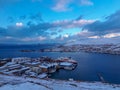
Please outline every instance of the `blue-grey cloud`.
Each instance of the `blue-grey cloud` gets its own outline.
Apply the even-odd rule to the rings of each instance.
[[[30,15],[30,17],[28,17],[32,20],[41,21],[43,21],[42,16],[42,15],[39,11],[38,13]]]
[[[23,15],[19,17],[20,20],[24,20],[28,17],[25,15]]]
[[[48,34],[47,30],[40,29],[39,26],[35,25],[37,26],[33,25],[35,26],[25,27],[27,26],[23,27],[11,26],[6,27],[8,28],[2,28],[1,26],[0,31],[0,36],[2,37],[11,36],[9,37],[19,38],[17,37],[21,38],[26,37],[30,37],[43,36],[47,36],[45,37],[49,36],[49,32]]]
[[[0,36],[4,36],[8,33],[6,33],[6,29],[1,27],[0,28]]]
[[[68,19],[64,20],[59,20],[52,22],[40,22],[36,24],[32,21],[34,20],[29,21],[27,24],[30,28],[32,28],[36,30],[38,29],[45,30],[51,29],[54,30],[58,30],[59,28],[59,30],[63,29],[72,28],[80,28],[86,25],[87,24],[93,23],[95,20],[86,20],[81,18],[84,17],[80,15],[79,17],[73,20],[66,20]],[[33,18],[36,16],[35,20],[37,17],[36,15],[31,18],[31,19],[35,19]],[[39,15],[38,16],[39,18]],[[41,16],[40,17],[41,19]]]
[[[14,18],[11,16],[10,15],[7,19],[7,20],[9,23],[13,23],[14,22]]]
[[[49,41],[51,36],[54,35],[58,35],[59,32],[69,28],[83,28],[83,30],[88,30],[87,33],[83,32],[82,34],[82,32],[75,35],[69,35],[69,37],[67,37],[60,35],[53,40],[54,41],[64,40],[64,42],[67,41],[74,39],[80,40],[85,38],[85,39],[91,36],[100,35],[102,36],[106,34],[120,32],[120,11],[118,11],[106,17],[105,21],[101,21],[97,20],[98,21],[92,20],[88,20],[82,19],[82,16],[78,17],[77,19],[71,20],[60,20],[52,22],[45,22],[33,23],[33,21],[32,20],[27,23],[27,25],[20,26],[9,26],[5,28],[1,27],[0,28],[0,37],[7,37],[4,39],[19,40],[20,40],[21,37],[21,42],[24,41],[29,40],[27,41],[42,40],[46,40],[46,36],[48,41]],[[14,38],[11,38],[12,37]]]
[[[88,31],[97,32],[95,33],[102,34],[111,33],[116,32],[120,32],[120,10],[114,13],[115,14],[109,15],[108,18],[107,16],[105,21],[99,21],[99,20],[91,24],[85,26],[83,29],[88,29]]]
[[[22,38],[31,37],[31,38],[39,36],[48,37],[53,36],[51,35],[56,35],[66,29],[71,28],[82,28],[84,25],[89,24],[94,22],[94,20],[87,20],[81,19],[79,16],[76,21],[76,19],[74,20],[64,20],[60,21],[62,20],[51,22],[44,22],[34,23],[33,20],[27,22],[29,23],[25,24],[21,22],[16,23],[16,26],[14,25],[7,26],[6,28],[1,27],[0,30],[1,35],[0,36],[3,37],[7,37]],[[41,15],[35,14],[36,15],[33,17],[32,18],[32,19],[36,19],[37,18],[33,18],[36,16],[38,18],[38,17],[41,18]],[[23,17],[25,20],[24,16]],[[34,40],[36,39],[31,39]]]
[[[91,0],[53,0],[55,3],[56,4],[52,6],[52,10],[59,12],[62,12],[72,10],[72,9],[71,5],[75,4],[73,5],[84,6],[90,6],[94,4]],[[79,3],[79,4],[78,5],[78,3]]]
[[[83,19],[83,15],[80,15],[80,16],[76,18],[76,20],[80,20]]]
[[[57,35],[59,33],[55,32],[51,32],[51,35]]]
[[[95,4],[90,0],[78,0],[80,3],[80,5],[89,6]]]

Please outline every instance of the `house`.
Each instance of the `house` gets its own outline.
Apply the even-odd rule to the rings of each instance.
[[[32,61],[30,60],[32,59],[25,57],[19,57],[17,58],[12,58],[12,62],[17,63],[15,64],[20,64],[28,62]]]
[[[9,62],[11,62],[11,59],[10,58],[6,58],[4,59],[0,59],[0,66],[2,66]]]
[[[48,72],[48,69],[49,67],[45,65],[39,65],[39,67],[40,67],[42,72]]]
[[[39,67],[33,67],[32,66],[31,71],[37,73],[38,74],[42,73],[42,69]]]
[[[56,71],[56,68],[58,64],[56,63],[45,63],[47,64],[43,64],[39,66],[41,68],[42,72],[52,73]]]
[[[26,66],[29,67],[37,67],[42,63],[38,62],[27,62],[23,64]]]

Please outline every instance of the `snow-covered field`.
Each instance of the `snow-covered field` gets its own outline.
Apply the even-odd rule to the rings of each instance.
[[[72,81],[64,81],[60,80],[48,79],[37,79],[33,78],[21,77],[10,76],[0,75],[0,90],[120,90],[120,85],[112,84],[97,82],[88,82]]]

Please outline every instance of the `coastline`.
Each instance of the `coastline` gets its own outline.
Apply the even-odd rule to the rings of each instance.
[[[71,80],[69,81],[65,80],[61,80],[49,79],[50,78],[46,79],[38,79],[25,77],[9,76],[4,75],[0,75],[0,80],[1,78],[0,85],[0,90],[4,90],[9,87],[9,90],[13,90],[11,89],[18,90],[20,89],[25,90],[33,90],[31,89],[40,90],[63,90],[61,89],[68,90],[94,90],[92,89],[97,90],[107,90],[105,89],[112,90],[118,90],[120,89],[120,85],[116,84],[103,83],[99,82],[84,82]],[[18,87],[19,85],[19,89]],[[27,87],[28,86],[30,87]]]
[[[57,46],[53,48],[47,48],[49,49],[45,48],[47,49],[33,50],[28,50],[30,49],[26,50],[28,49],[24,50],[20,50],[20,52],[87,52],[94,53],[109,54],[116,55],[120,55],[120,45],[118,44],[107,44],[93,45],[95,44],[91,45],[92,44],[88,45],[90,44],[85,45],[79,44],[77,45],[65,45]]]

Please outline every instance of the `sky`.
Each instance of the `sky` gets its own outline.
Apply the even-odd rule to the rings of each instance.
[[[0,0],[0,44],[6,43],[9,44],[26,44],[47,43],[73,43],[77,42],[84,43],[105,43],[103,42],[110,43],[119,43],[120,37],[120,0]]]

